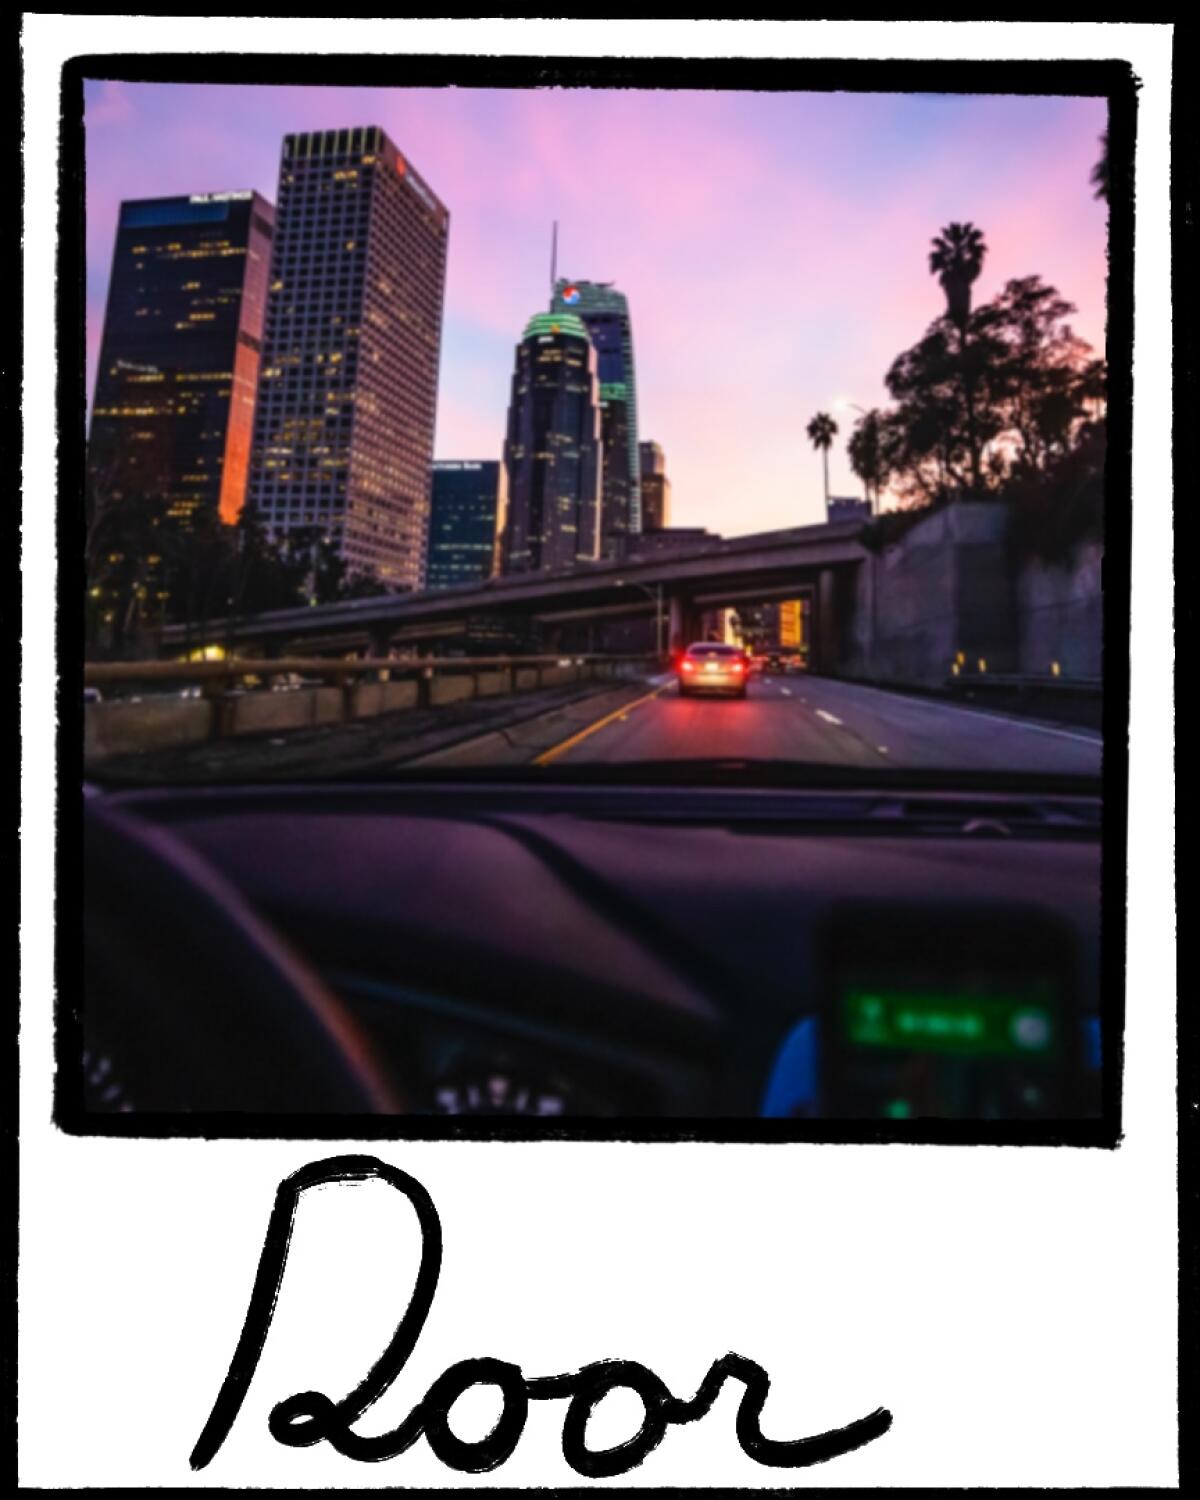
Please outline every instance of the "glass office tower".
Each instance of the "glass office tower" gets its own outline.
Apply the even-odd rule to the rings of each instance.
[[[536,314],[528,323],[517,349],[504,450],[507,509],[500,544],[500,567],[505,574],[572,566],[599,558],[602,473],[601,416],[596,354],[585,324],[573,314]]]
[[[666,474],[663,450],[656,441],[644,441],[639,444],[642,523],[643,532],[658,531],[670,526],[670,482]]]
[[[393,588],[420,589],[424,576],[449,218],[446,208],[381,129],[366,127],[286,136],[282,150],[275,239],[249,491],[251,500],[271,535],[282,536],[292,529],[318,527],[335,542],[350,572],[372,572]]]
[[[245,501],[274,218],[273,206],[254,192],[239,191],[124,202],[120,210],[92,411],[87,459],[88,518],[127,498],[153,501],[174,522],[187,529],[201,512],[217,513],[224,522],[236,522]]]
[[[631,488],[628,470],[624,460],[628,445],[628,428],[630,413],[627,387],[620,381],[599,384],[603,462],[601,501],[601,554],[608,558],[617,559],[623,556],[625,540],[630,533]]]
[[[502,467],[498,461],[435,461],[432,466],[432,484],[428,555],[425,588],[434,589],[481,581],[492,575],[495,551]]]
[[[615,514],[611,523],[602,523],[606,534],[617,535],[642,530],[639,472],[637,393],[631,318],[627,298],[613,284],[560,278],[555,282],[551,311],[575,313],[585,323],[597,353],[597,372],[601,386],[623,385],[625,389],[623,423],[625,434],[624,460],[627,492],[627,515]],[[606,447],[606,467],[618,463],[617,450]]]

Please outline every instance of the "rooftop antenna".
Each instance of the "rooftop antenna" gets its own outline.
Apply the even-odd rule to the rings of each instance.
[[[557,253],[557,234],[558,226],[557,221],[553,221],[552,238],[552,248],[550,274],[551,302],[551,310],[553,310],[553,302],[556,285]]]

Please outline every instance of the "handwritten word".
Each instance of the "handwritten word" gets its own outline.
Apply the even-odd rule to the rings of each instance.
[[[628,1360],[602,1360],[571,1374],[526,1378],[518,1365],[490,1357],[469,1358],[446,1368],[404,1420],[393,1431],[368,1437],[353,1432],[353,1425],[389,1388],[411,1356],[431,1306],[441,1267],[441,1225],[431,1197],[415,1178],[370,1156],[349,1155],[312,1163],[280,1182],[264,1242],[243,1328],[220,1392],[190,1458],[192,1469],[201,1470],[215,1457],[238,1414],[259,1361],[279,1293],[298,1204],[303,1192],[322,1185],[378,1179],[405,1196],[415,1209],[422,1236],[421,1258],[409,1306],[384,1352],[359,1385],[339,1402],[313,1390],[296,1394],[274,1406],[267,1423],[271,1434],[282,1445],[301,1449],[325,1441],[345,1457],[364,1462],[384,1461],[406,1451],[423,1435],[440,1462],[460,1472],[480,1473],[496,1469],[512,1455],[524,1431],[530,1400],[567,1399],[561,1447],[567,1463],[585,1478],[605,1478],[630,1471],[661,1443],[668,1427],[703,1419],[727,1379],[740,1381],[744,1390],[736,1421],[736,1436],[743,1451],[759,1465],[794,1469],[837,1458],[881,1436],[892,1425],[891,1413],[881,1408],[843,1428],[786,1442],[764,1437],[758,1422],[771,1384],[765,1369],[733,1352],[715,1361],[691,1400],[678,1399],[647,1366]],[[585,1433],[591,1412],[605,1395],[619,1387],[633,1391],[645,1406],[641,1427],[629,1440],[604,1450],[589,1449]],[[458,1398],[475,1385],[497,1386],[502,1396],[502,1411],[491,1433],[478,1441],[465,1441],[450,1431],[449,1412]]]

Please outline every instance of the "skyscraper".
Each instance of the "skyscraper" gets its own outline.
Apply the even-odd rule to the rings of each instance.
[[[627,451],[630,414],[627,387],[619,382],[600,383],[601,436],[603,459],[600,525],[600,548],[603,556],[616,559],[622,556],[626,539],[630,534],[631,498],[631,483],[625,457]]]
[[[435,589],[487,579],[493,572],[502,468],[498,461],[435,461],[432,466],[432,486],[426,588]]]
[[[273,207],[254,192],[242,191],[131,201],[121,204],[91,418],[87,463],[89,516],[128,497],[160,505],[164,516],[187,528],[201,512],[216,513],[226,522],[236,522],[245,498],[274,217]]]
[[[571,565],[600,556],[600,499],[603,469],[596,353],[583,321],[571,313],[542,313],[531,318],[517,347],[504,451],[507,509],[500,546],[501,571],[518,573]]]
[[[627,499],[622,498],[626,486],[618,483],[612,487],[614,514],[602,522],[604,534],[614,536],[642,530],[639,474],[637,400],[632,327],[627,297],[612,284],[559,278],[555,283],[550,311],[575,313],[587,327],[598,356],[597,374],[602,387],[610,389],[610,403],[617,401],[616,388],[624,386],[624,412],[613,410],[609,421],[615,442],[606,446],[606,466],[615,465],[620,448],[619,427],[623,426]],[[627,505],[627,515],[620,512]]]
[[[274,536],[298,527],[319,527],[334,540],[350,571],[372,571],[393,587],[420,589],[424,574],[449,215],[430,188],[378,126],[287,135],[282,150],[275,240],[249,493],[260,518]]]
[[[663,450],[657,442],[645,441],[639,444],[640,472],[642,515],[642,530],[646,532],[662,530],[670,525],[670,482],[666,475]]]

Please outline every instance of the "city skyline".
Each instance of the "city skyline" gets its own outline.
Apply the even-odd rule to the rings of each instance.
[[[829,459],[834,492],[857,493],[843,445],[855,414],[845,403],[882,404],[886,367],[942,312],[943,294],[927,268],[929,241],[947,220],[971,219],[984,230],[990,250],[975,292],[984,301],[1012,277],[1039,273],[1079,309],[1072,326],[1102,353],[1106,215],[1089,182],[1107,112],[1103,100],[1043,97],[410,90],[105,83],[87,86],[89,395],[119,199],[253,187],[271,198],[280,138],[291,132],[377,121],[418,160],[452,214],[435,458],[501,453],[513,345],[530,311],[549,297],[550,224],[559,220],[559,264],[582,276],[615,281],[628,295],[637,320],[639,419],[671,455],[676,524],[736,533],[823,520],[821,474],[803,429],[814,410],[831,410],[841,429]]]

